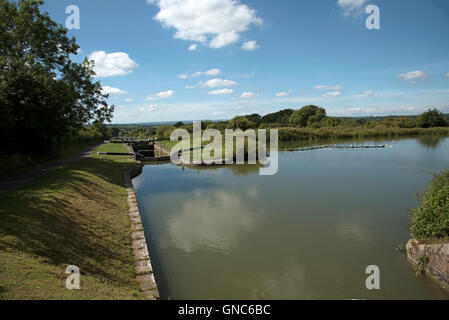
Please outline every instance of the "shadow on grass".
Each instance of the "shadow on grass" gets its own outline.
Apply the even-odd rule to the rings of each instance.
[[[127,282],[131,279],[113,269],[130,265],[129,227],[125,201],[126,192],[117,186],[123,186],[123,171],[126,163],[107,159],[95,158],[86,158],[63,169],[54,171],[15,191],[0,197],[0,250],[12,250],[37,256],[46,263],[57,265],[77,265],[83,273],[88,273],[116,282]],[[129,168],[134,164],[128,163]]]

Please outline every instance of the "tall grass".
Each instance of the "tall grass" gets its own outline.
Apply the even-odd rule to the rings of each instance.
[[[358,127],[336,127],[314,128],[279,128],[279,141],[292,141],[316,139],[325,140],[355,138],[388,137],[416,136],[423,135],[428,135],[449,136],[449,127],[427,128],[402,128],[394,127],[378,126],[374,128]]]

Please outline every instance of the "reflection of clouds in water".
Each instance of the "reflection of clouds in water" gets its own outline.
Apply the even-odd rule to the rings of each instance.
[[[256,278],[256,286],[252,293],[252,299],[292,299],[293,296],[296,299],[311,299],[310,290],[306,286],[307,279],[303,268],[297,263],[292,263],[285,266],[280,270],[271,272],[271,273],[259,275]]]
[[[230,253],[240,240],[255,227],[257,215],[249,206],[245,204],[245,198],[222,191],[218,191],[211,194],[202,194],[199,192],[194,192],[192,199],[187,201],[183,204],[180,212],[172,215],[168,220],[167,224],[169,241],[161,241],[166,245],[173,244],[179,249],[189,253],[200,249],[204,249],[226,253]]]
[[[369,241],[371,237],[371,233],[369,227],[363,222],[359,221],[354,217],[344,217],[341,221],[337,222],[336,229],[336,233],[338,237],[343,238],[352,242],[356,243],[365,243]]]
[[[259,196],[259,192],[256,186],[251,186],[246,190],[246,194],[248,198],[253,200],[257,200]]]
[[[143,180],[145,180],[139,177],[137,177],[133,179],[132,182],[134,189],[137,190],[140,188],[143,183]]]

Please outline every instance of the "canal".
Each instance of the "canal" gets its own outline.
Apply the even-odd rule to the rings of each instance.
[[[415,191],[423,191],[434,173],[444,169],[449,163],[449,139],[427,137],[396,140],[379,139],[362,141],[363,143],[393,145],[393,148],[352,150],[326,149],[301,152],[279,152],[279,172],[273,176],[259,176],[258,166],[240,165],[226,167],[184,168],[170,164],[145,166],[141,175],[134,180],[137,196],[161,298],[182,299],[449,299],[449,295],[431,279],[416,277],[412,266],[407,262],[405,253],[396,248],[410,238],[408,227],[408,209],[417,206]],[[365,268],[373,264],[380,268],[380,290],[367,290]],[[301,147],[305,144],[288,143],[283,148]]]

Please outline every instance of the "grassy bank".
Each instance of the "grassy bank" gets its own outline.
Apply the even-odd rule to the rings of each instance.
[[[421,240],[449,240],[449,170],[446,170],[437,175],[436,174],[423,194],[418,194],[419,206],[411,211],[410,216],[410,229],[414,237]]]
[[[126,190],[123,186],[123,171],[135,165],[125,157],[104,157],[95,155],[50,173],[17,190],[0,197],[0,299],[132,299],[141,298],[135,278],[131,249],[130,228],[130,221],[127,213]],[[81,272],[81,290],[66,290],[65,285],[66,276],[65,271],[68,265],[77,265]],[[118,151],[126,152],[125,145],[103,145],[97,151],[111,152]]]

